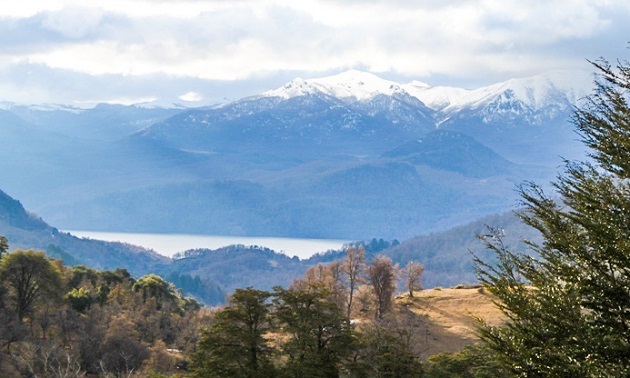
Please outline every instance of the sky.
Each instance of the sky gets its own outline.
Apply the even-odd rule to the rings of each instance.
[[[79,106],[91,106],[101,102],[129,104],[133,103],[180,104],[187,106],[210,105],[253,95],[278,87],[297,77],[305,79],[326,76],[352,69],[364,70],[401,83],[417,80],[433,85],[448,85],[473,89],[517,77],[524,77],[552,70],[567,69],[592,70],[586,59],[627,59],[630,37],[630,2],[626,0],[325,0],[101,0],[80,1],[60,0],[0,0],[0,100],[19,103],[58,103]]]

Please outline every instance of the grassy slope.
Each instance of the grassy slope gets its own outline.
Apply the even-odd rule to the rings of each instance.
[[[399,295],[396,299],[397,304],[408,308],[422,320],[426,328],[417,341],[423,345],[422,358],[444,352],[455,352],[461,350],[464,346],[472,344],[479,340],[475,332],[475,328],[478,323],[477,317],[492,325],[499,325],[504,320],[504,316],[494,304],[492,295],[480,288],[446,289],[435,288],[414,293],[414,298],[409,298],[408,294]]]

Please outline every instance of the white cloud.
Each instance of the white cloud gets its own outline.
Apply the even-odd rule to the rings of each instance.
[[[41,65],[79,75],[114,75],[120,77],[148,77],[159,74],[181,79],[220,80],[240,80],[272,75],[278,72],[328,73],[355,67],[425,80],[433,76],[466,82],[484,82],[537,73],[542,70],[585,67],[584,59],[602,55],[616,58],[608,49],[619,45],[623,51],[630,31],[630,4],[620,0],[571,0],[551,2],[546,0],[430,0],[303,0],[299,2],[286,0],[96,0],[89,2],[66,0],[23,0],[0,8],[0,64],[0,72],[16,65]]]
[[[102,12],[94,8],[76,7],[70,7],[59,11],[51,12],[46,14],[42,23],[43,27],[51,31],[56,32],[69,39],[76,39],[81,38],[94,31],[98,28],[102,17]]]
[[[199,93],[192,91],[191,91],[179,96],[178,98],[184,101],[191,102],[199,102],[203,100],[203,98]]]

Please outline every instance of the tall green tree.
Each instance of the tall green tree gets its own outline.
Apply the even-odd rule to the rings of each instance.
[[[19,319],[22,319],[31,311],[34,304],[37,300],[44,297],[49,301],[59,297],[61,292],[61,274],[55,265],[53,265],[43,252],[29,250],[27,251],[17,250],[4,256],[0,263],[0,280],[6,283],[10,289],[9,293],[9,297],[14,303],[15,313]]]
[[[215,316],[215,323],[203,331],[198,346],[198,350],[194,358],[194,373],[200,377],[271,377],[275,375],[271,359],[271,350],[265,337],[270,328],[269,319],[270,304],[268,300],[270,293],[263,291],[248,288],[236,290],[229,300],[228,306],[218,311]]]
[[[481,280],[498,299],[498,303],[508,319],[503,327],[483,326],[480,330],[482,340],[494,352],[502,366],[517,376],[538,377],[561,376],[597,377],[630,376],[630,108],[628,104],[630,85],[630,66],[626,60],[615,67],[604,61],[593,63],[600,73],[594,93],[583,108],[576,110],[574,120],[585,144],[590,148],[591,162],[570,162],[554,184],[557,193],[549,197],[536,185],[528,184],[521,187],[524,209],[520,214],[524,222],[538,230],[543,236],[543,243],[529,243],[535,257],[512,252],[501,240],[499,232],[492,232],[486,238],[488,247],[496,252],[498,263],[492,264],[477,260]]]
[[[289,377],[339,377],[342,359],[352,350],[352,331],[343,309],[330,298],[330,293],[323,286],[311,285],[286,289],[279,287],[274,288],[274,304],[275,308],[274,319],[279,327],[286,335],[280,346],[280,350],[288,358],[281,373]]]
[[[357,336],[357,352],[352,360],[347,365],[352,377],[376,377],[380,378],[391,377],[404,377],[411,378],[423,376],[423,369],[418,355],[414,352],[412,346],[417,342],[407,337],[409,329],[396,321],[392,319],[377,321],[362,326],[360,332]]]

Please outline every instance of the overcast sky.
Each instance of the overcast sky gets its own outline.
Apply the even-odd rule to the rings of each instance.
[[[384,78],[402,82],[418,80],[434,85],[450,85],[474,88],[515,77],[522,77],[557,69],[591,69],[586,60],[603,56],[611,60],[627,58],[630,38],[630,0],[339,0],[170,0],[104,0],[76,1],[54,0],[0,0],[0,101],[35,103],[45,102],[87,105],[99,102],[177,102],[193,106],[240,98],[280,86],[291,79],[327,76],[353,68],[372,72]]]

